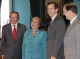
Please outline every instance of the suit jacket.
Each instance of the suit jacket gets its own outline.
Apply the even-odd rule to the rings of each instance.
[[[63,41],[65,33],[66,26],[64,20],[58,15],[57,15],[50,26],[49,30],[48,31],[48,36],[47,49],[47,59],[51,59],[52,56],[56,57],[56,59],[63,59],[63,49],[64,51],[63,47],[64,49],[63,44],[64,46]]]
[[[77,17],[75,21],[71,24],[69,28],[68,27],[64,38],[64,49],[65,59],[80,59],[80,18]]]
[[[44,31],[38,29],[36,32],[36,33],[33,37],[32,34],[33,30],[30,30],[25,33],[25,36],[23,41],[22,50],[22,59],[46,59],[46,47],[47,37],[47,33]]]
[[[4,59],[22,59],[22,47],[23,37],[26,30],[26,26],[19,23],[18,22],[17,29],[17,37],[16,41],[14,41],[12,32],[11,23],[10,24],[4,25],[2,30],[2,34],[1,45],[2,55],[4,55]]]

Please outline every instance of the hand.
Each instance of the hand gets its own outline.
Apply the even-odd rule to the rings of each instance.
[[[4,59],[4,55],[0,56],[3,58],[1,59]]]
[[[51,59],[56,59],[56,58],[52,56]]]

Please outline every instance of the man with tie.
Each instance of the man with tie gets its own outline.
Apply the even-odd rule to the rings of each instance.
[[[68,26],[64,39],[64,51],[65,59],[80,59],[80,19],[77,14],[78,13],[78,9],[76,5],[77,4],[75,4],[71,2],[70,2],[66,4],[65,4],[63,8],[64,15],[66,16],[66,19],[70,20],[70,26]]]
[[[64,49],[63,42],[63,41],[65,33],[66,26],[63,18],[59,16],[57,12],[58,12],[58,8],[59,9],[57,4],[54,2],[50,2],[49,4],[48,2],[47,11],[48,13],[51,18],[52,19],[50,23],[52,24],[50,26],[49,24],[48,31],[48,36],[47,49],[47,57],[45,58],[50,59],[63,59],[63,49],[64,51],[63,47]]]
[[[22,47],[23,37],[26,30],[26,26],[22,24],[18,23],[19,17],[19,13],[17,12],[11,12],[10,15],[10,23],[6,25],[4,25],[2,29],[2,33],[1,46],[2,55],[2,59],[22,59]]]

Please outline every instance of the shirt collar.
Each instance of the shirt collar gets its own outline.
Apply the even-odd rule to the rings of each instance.
[[[77,16],[76,16],[70,21],[70,25],[71,24],[76,20]]]
[[[11,23],[11,26],[16,25],[16,27],[18,23],[14,24]]]
[[[52,21],[51,21],[52,23],[54,19],[57,15],[57,14],[52,17]]]

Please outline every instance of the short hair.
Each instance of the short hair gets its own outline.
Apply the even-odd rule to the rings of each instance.
[[[53,4],[54,4],[54,8],[57,9],[59,9],[59,7],[57,3],[53,2],[49,2],[48,5]]]
[[[10,13],[10,17],[9,15],[10,18],[11,14],[16,13],[19,19],[19,13],[14,11]]]
[[[78,8],[76,4],[71,2],[68,2],[68,3],[64,5],[66,10],[68,11],[71,10],[72,12],[77,14],[78,10]]]
[[[41,18],[40,18],[36,16],[32,18],[33,19],[31,20],[36,19],[38,20],[40,25],[42,24],[42,22]]]

